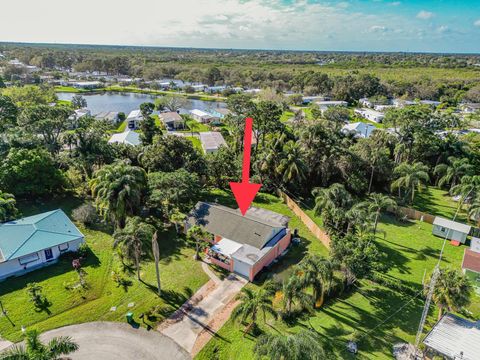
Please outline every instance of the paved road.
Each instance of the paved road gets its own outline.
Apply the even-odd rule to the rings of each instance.
[[[189,354],[171,339],[154,330],[148,331],[142,328],[136,329],[125,323],[103,322],[93,322],[78,325],[68,326],[47,332],[41,335],[42,340],[47,341],[54,337],[61,336],[70,336],[79,344],[80,349],[75,353],[68,356],[73,360],[130,360],[134,359],[151,360],[184,360],[191,359]]]
[[[216,281],[215,288],[206,295],[201,301],[186,312],[181,321],[175,323],[161,330],[161,332],[169,337],[190,353],[191,353],[198,336],[204,329],[209,330],[209,324],[224,308],[235,296],[248,281],[233,274],[231,274],[222,281]]]

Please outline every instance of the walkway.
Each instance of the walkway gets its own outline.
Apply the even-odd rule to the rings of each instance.
[[[1,337],[0,339],[0,352],[5,349],[12,345],[12,343],[8,341],[4,340]]]
[[[174,314],[159,326],[158,330],[172,339],[192,355],[195,355],[228,319],[234,307],[235,297],[248,281],[234,274],[231,274],[222,280],[217,277],[214,272],[210,270],[206,264],[202,264],[206,273],[211,277],[211,280],[206,284]]]
[[[71,336],[75,342],[79,343],[79,350],[67,356],[73,360],[89,360],[93,359],[112,360],[129,360],[133,359],[152,360],[184,360],[191,359],[190,355],[173,341],[169,338],[155,331],[148,331],[143,328],[136,329],[125,323],[101,322],[92,322],[83,324],[64,327],[47,332],[41,335],[42,341],[48,341],[54,337],[63,336]]]

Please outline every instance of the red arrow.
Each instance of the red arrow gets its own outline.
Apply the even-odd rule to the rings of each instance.
[[[258,184],[250,183],[250,160],[251,152],[252,132],[253,118],[246,118],[244,136],[244,147],[242,171],[242,183],[230,182],[230,186],[234,195],[242,215],[246,213],[262,184]]]

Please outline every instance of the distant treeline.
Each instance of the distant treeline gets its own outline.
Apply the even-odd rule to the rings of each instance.
[[[316,52],[249,50],[197,49],[113,46],[71,45],[0,44],[0,51],[10,59],[15,58],[26,64],[58,71],[61,77],[61,69],[73,69],[80,72],[100,71],[110,75],[123,75],[151,80],[170,78],[194,82],[203,82],[210,85],[223,84],[262,88],[269,87],[283,91],[291,90],[308,94],[329,94],[336,98],[350,101],[359,97],[376,95],[397,96],[437,100],[455,103],[466,95],[474,101],[479,92],[476,88],[480,82],[480,55],[455,54],[393,53]],[[14,71],[6,66],[5,72]]]

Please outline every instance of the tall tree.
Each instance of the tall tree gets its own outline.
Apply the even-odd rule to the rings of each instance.
[[[8,97],[0,94],[0,131],[3,131],[9,127],[16,125],[17,117],[18,113],[18,109],[12,100]]]
[[[396,202],[391,198],[383,194],[377,193],[373,193],[369,195],[367,202],[368,209],[375,214],[374,227],[374,235],[376,235],[378,223],[380,216],[382,212],[389,209],[394,210],[397,206]]]
[[[42,343],[39,338],[39,333],[35,330],[31,330],[26,332],[25,345],[15,345],[1,353],[0,354],[0,360],[59,360],[65,357],[64,356],[76,352],[79,348],[78,344],[73,341],[70,337],[56,337],[52,339],[46,344]]]
[[[466,158],[458,159],[454,157],[448,157],[448,164],[440,164],[435,167],[434,172],[435,175],[439,176],[438,185],[440,188],[448,184],[451,188],[458,184],[461,178],[465,175],[471,175],[473,171],[473,167]]]
[[[187,234],[188,237],[194,239],[195,243],[195,260],[199,260],[200,258],[199,254],[200,250],[200,242],[206,240],[209,236],[209,234],[203,230],[203,228],[197,225],[194,225],[188,229]]]
[[[265,323],[267,313],[276,318],[277,314],[273,308],[271,294],[272,293],[265,288],[260,288],[256,290],[253,290],[245,286],[237,296],[236,299],[240,301],[239,305],[234,310],[231,318],[235,320],[239,318],[243,322],[250,318],[249,324],[243,333],[247,333],[256,326],[258,314],[259,312],[263,314],[263,320]]]
[[[405,194],[406,196],[410,195],[410,203],[413,203],[415,195],[415,190],[421,191],[422,188],[428,183],[429,179],[428,170],[428,166],[427,166],[420,162],[415,163],[411,164],[405,162],[397,166],[394,170],[394,175],[396,178],[396,180],[392,182],[391,186],[392,190],[398,189],[400,198],[401,194],[401,188],[405,189]]]
[[[120,246],[121,253],[130,261],[132,261],[135,265],[138,280],[141,280],[140,269],[140,264],[144,246],[153,238],[156,229],[151,225],[144,222],[138,217],[127,218],[125,227],[122,229],[117,229],[114,234],[114,247]]]
[[[254,349],[255,354],[260,358],[276,359],[283,360],[298,360],[302,359],[317,360],[324,360],[328,359],[322,346],[322,340],[319,334],[312,330],[301,330],[299,333],[285,335],[280,333],[270,334],[266,334],[259,337]]]
[[[16,207],[16,201],[14,195],[8,193],[2,192],[0,189],[0,223],[12,220],[18,215],[18,211]]]
[[[156,273],[157,282],[158,294],[160,297],[161,293],[161,289],[160,272],[159,268],[160,254],[158,240],[157,236],[157,232],[156,230],[152,238],[152,250],[154,257]]]
[[[470,299],[472,291],[472,287],[468,278],[464,275],[453,269],[441,269],[435,285],[432,299],[439,308],[438,319],[441,318],[445,309],[449,311],[459,311],[470,303]],[[428,282],[425,291],[428,292]]]
[[[144,192],[146,188],[147,180],[145,171],[141,168],[129,165],[124,162],[119,162],[105,166],[95,172],[94,177],[90,180],[89,185],[98,211],[106,218],[111,217],[115,222],[116,228],[123,228],[125,224],[125,219],[127,215],[134,215],[141,204]]]
[[[74,95],[71,100],[72,107],[75,109],[85,108],[87,107],[87,103],[86,99],[82,96],[80,95]]]
[[[324,301],[324,296],[330,289],[333,278],[334,266],[329,260],[320,256],[311,254],[307,256],[299,263],[298,270],[299,275],[304,287],[307,288],[311,287],[313,291],[313,297],[312,299],[314,303],[312,307],[321,307]]]

